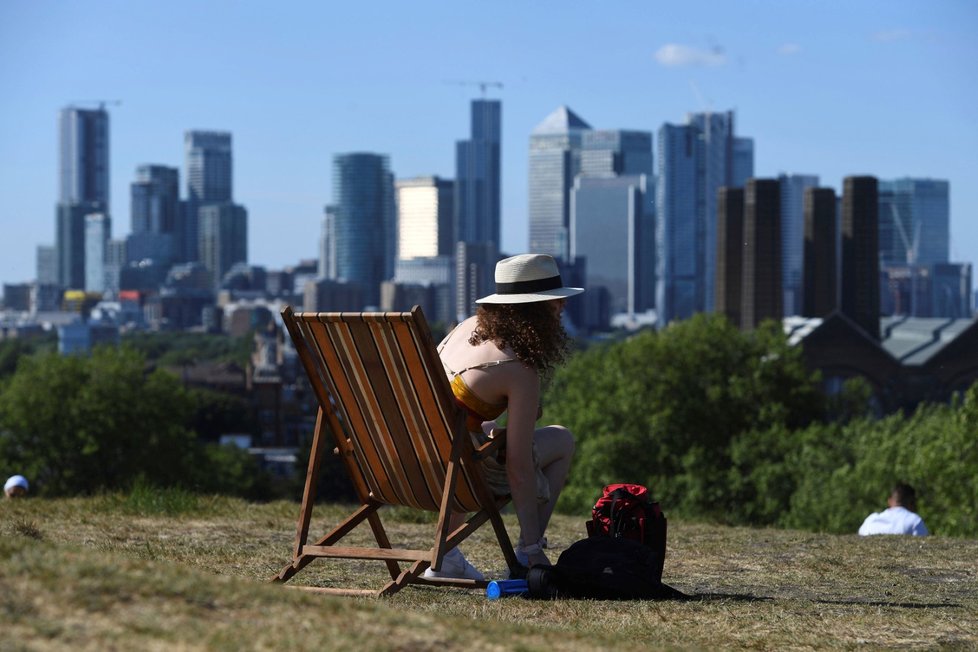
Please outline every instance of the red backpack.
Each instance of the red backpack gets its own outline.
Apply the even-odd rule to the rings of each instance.
[[[660,582],[666,550],[667,521],[661,510],[659,503],[653,500],[647,488],[641,485],[620,483],[606,486],[592,509],[592,520],[586,523],[588,536],[608,536],[636,541],[651,549],[654,555],[655,573],[655,580]]]

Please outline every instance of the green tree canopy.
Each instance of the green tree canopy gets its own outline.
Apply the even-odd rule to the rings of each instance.
[[[638,482],[652,487],[656,495],[692,514],[720,515],[728,508],[730,500],[722,471],[730,465],[730,443],[739,433],[781,425],[793,429],[821,416],[825,406],[814,375],[805,369],[799,348],[790,346],[774,322],[747,334],[735,328],[722,316],[701,314],[657,332],[647,331],[621,342],[594,347],[573,357],[555,376],[546,396],[547,419],[567,425],[574,432],[579,448],[563,503],[564,508],[589,506],[603,485],[612,482]]]
[[[193,404],[177,380],[164,372],[144,373],[144,357],[130,349],[98,348],[91,357],[59,356],[55,354],[41,354],[24,358],[0,394],[0,464],[7,472],[23,473],[43,494],[71,494],[126,487],[139,475],[156,484],[167,485],[186,483],[197,451],[193,433],[187,427]]]

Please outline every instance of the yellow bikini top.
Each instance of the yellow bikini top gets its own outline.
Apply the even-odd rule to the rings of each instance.
[[[466,426],[470,432],[482,432],[481,422],[494,420],[502,414],[507,408],[507,402],[493,403],[486,402],[472,391],[460,375],[466,371],[474,369],[483,369],[518,360],[512,358],[508,358],[472,365],[456,371],[451,369],[442,361],[451,380],[452,391],[456,400],[467,412]],[[439,355],[453,334],[454,329],[438,348]]]

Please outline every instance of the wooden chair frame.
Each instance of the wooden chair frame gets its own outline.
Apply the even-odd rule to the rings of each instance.
[[[338,587],[298,587],[317,592],[348,595],[391,595],[410,583],[484,589],[486,581],[459,579],[427,579],[422,576],[427,568],[439,569],[445,554],[489,520],[509,569],[521,569],[499,512],[511,497],[493,495],[485,481],[479,461],[497,450],[505,437],[497,437],[476,449],[465,426],[465,414],[455,400],[420,307],[408,312],[378,313],[297,313],[287,306],[281,313],[319,404],[291,562],[271,580],[284,583],[316,558],[374,559],[385,563],[392,579],[378,591]],[[361,504],[331,531],[309,544],[309,532],[321,464],[329,432]],[[385,505],[399,505],[439,512],[431,548],[420,550],[394,548],[382,523],[381,508]],[[366,521],[377,543],[376,547],[341,546],[342,538]],[[449,518],[454,510],[471,514],[461,526],[451,531]],[[410,564],[402,571],[400,562]]]

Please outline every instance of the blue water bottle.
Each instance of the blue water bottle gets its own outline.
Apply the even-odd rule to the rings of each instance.
[[[487,598],[491,600],[495,600],[503,597],[526,594],[529,590],[527,581],[522,579],[512,579],[508,580],[497,580],[489,582],[486,591]]]

